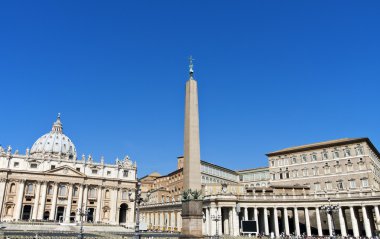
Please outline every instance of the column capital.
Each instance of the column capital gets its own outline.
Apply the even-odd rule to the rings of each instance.
[[[2,178],[4,177],[0,178],[0,182],[7,182],[9,180],[6,178]]]

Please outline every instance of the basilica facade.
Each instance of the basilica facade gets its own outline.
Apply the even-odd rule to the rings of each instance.
[[[131,161],[128,156],[121,160],[117,159],[115,164],[107,164],[102,157],[98,163],[89,154],[88,158],[83,155],[78,159],[75,144],[64,134],[60,116],[56,120],[53,124],[51,131],[39,138],[30,149],[26,149],[25,154],[12,150],[11,146],[4,148],[0,146],[0,220],[4,222],[22,221],[32,221],[66,223],[75,223],[81,220],[97,224],[119,224],[132,227],[134,223],[134,215],[135,209],[134,204],[130,202],[129,198],[134,196],[136,185],[136,164]],[[78,212],[86,209],[87,213],[83,218]]]

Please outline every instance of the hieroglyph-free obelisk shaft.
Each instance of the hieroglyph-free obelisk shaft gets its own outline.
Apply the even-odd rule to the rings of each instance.
[[[191,63],[190,74],[190,79],[186,83],[185,111],[185,119],[184,142],[184,190],[190,189],[195,190],[201,190],[200,155],[199,123],[198,98],[197,86],[197,82],[193,78],[192,65]]]

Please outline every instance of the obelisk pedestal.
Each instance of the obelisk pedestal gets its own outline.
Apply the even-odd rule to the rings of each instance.
[[[193,78],[193,71],[192,58],[190,58],[190,78],[186,83],[185,112],[184,146],[184,163],[183,172],[184,176],[183,181],[184,186],[183,190],[186,191],[190,190],[201,192],[200,153],[199,128],[198,94],[197,89],[197,83]],[[182,225],[181,238],[203,238],[202,227],[202,219],[203,221],[202,209],[203,199],[195,198],[191,194],[190,197],[182,200]]]

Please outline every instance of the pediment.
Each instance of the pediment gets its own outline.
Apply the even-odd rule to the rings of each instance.
[[[86,175],[66,165],[57,168],[46,171],[45,172],[45,173],[53,175],[69,176],[82,177],[86,177]]]

